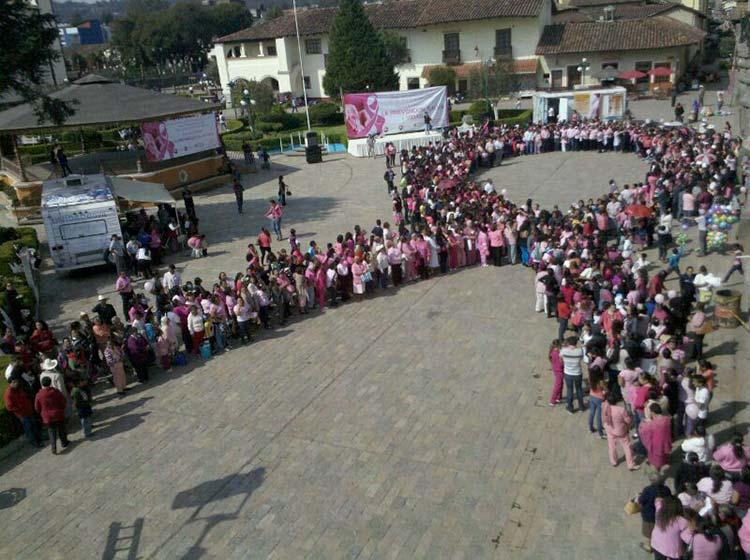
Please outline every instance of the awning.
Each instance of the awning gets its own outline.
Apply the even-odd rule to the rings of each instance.
[[[159,204],[158,203],[174,204],[175,200],[163,184],[139,181],[116,176],[109,176],[108,179],[110,183],[113,194],[118,197],[127,200],[135,202]]]

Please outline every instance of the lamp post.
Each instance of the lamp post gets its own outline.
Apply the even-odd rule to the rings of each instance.
[[[489,116],[490,118],[494,118],[494,114],[489,97],[489,72],[493,62],[491,58],[487,58],[483,63],[484,73],[484,90],[485,98],[487,105]]]
[[[293,0],[293,10],[297,43],[298,49],[300,67],[302,78],[302,86],[306,117],[307,126],[307,130],[311,131],[311,123],[309,113],[309,109],[306,89],[304,69],[302,58],[301,40],[300,38],[297,11],[296,0]]]
[[[256,100],[251,98],[249,90],[245,88],[242,93],[242,97],[240,101],[240,106],[241,104],[243,114],[247,114],[249,122],[250,127],[254,130],[254,111],[253,109],[256,104]]]
[[[587,59],[588,58],[584,57],[581,62],[577,69],[581,74],[581,86],[585,85],[585,76],[586,72],[590,66],[590,64]]]

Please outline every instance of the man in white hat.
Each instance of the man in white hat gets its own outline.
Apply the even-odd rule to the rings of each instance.
[[[92,312],[96,313],[104,324],[111,325],[113,318],[117,315],[115,308],[108,302],[108,298],[105,296],[100,294],[98,297],[98,303],[92,310]]]
[[[57,370],[58,362],[57,360],[47,358],[42,362],[41,367],[42,371],[40,375],[40,381],[46,377],[49,377],[51,381],[51,386],[61,392],[66,399],[67,403],[66,410],[66,417],[70,416],[72,410],[69,396],[63,374]]]

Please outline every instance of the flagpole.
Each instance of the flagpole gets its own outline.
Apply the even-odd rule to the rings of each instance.
[[[311,131],[311,125],[309,113],[308,101],[306,91],[304,67],[302,60],[302,56],[301,41],[299,31],[297,12],[296,0],[293,0],[293,9],[295,25],[300,67],[302,76],[303,96],[304,100],[307,126],[307,130]]]

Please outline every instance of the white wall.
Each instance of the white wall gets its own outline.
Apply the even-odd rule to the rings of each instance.
[[[584,56],[591,66],[586,73],[585,84],[590,85],[598,85],[600,81],[592,77],[592,73],[601,69],[603,64],[617,62],[617,68],[620,72],[635,69],[635,62],[649,61],[653,63],[670,62],[675,70],[675,60],[679,57],[679,64],[676,72],[682,72],[685,67],[686,50],[681,47],[674,47],[666,49],[634,51],[625,51],[614,53],[591,53],[556,55],[547,55],[542,58],[542,68],[544,73],[559,69],[563,71],[563,87],[570,87],[577,84],[567,84],[567,67],[580,64]]]
[[[424,66],[443,65],[444,33],[458,32],[462,62],[476,62],[494,57],[495,29],[512,28],[513,58],[536,58],[534,52],[544,26],[550,19],[549,0],[545,0],[545,7],[540,18],[502,18],[469,22],[461,22],[416,29],[400,30],[398,34],[407,38],[407,46],[411,51],[412,63],[403,65],[397,69],[400,76],[400,89],[407,89],[408,78],[419,78],[421,88],[427,84],[421,76]],[[216,58],[222,85],[226,95],[228,92],[227,83],[240,78],[259,81],[269,76],[278,79],[280,92],[292,92],[296,95],[302,95],[302,81],[296,37],[276,38],[277,57],[262,56],[266,49],[257,42],[234,43],[215,46],[213,54]],[[306,91],[309,97],[326,97],[330,92],[324,92],[322,83],[325,72],[324,56],[328,51],[328,38],[325,34],[308,38],[320,38],[322,43],[322,54],[306,54],[305,37],[302,38],[302,58],[305,74],[311,78],[311,87]],[[227,58],[225,53],[236,45],[241,45],[241,56],[237,58]],[[479,57],[475,51],[475,46],[479,47]]]
[[[424,66],[443,65],[442,55],[444,48],[444,34],[458,32],[462,63],[479,62],[488,58],[494,58],[495,30],[510,28],[513,51],[513,58],[536,58],[534,53],[543,27],[538,18],[497,18],[499,19],[455,23],[401,31],[399,35],[407,37],[407,46],[411,51],[412,64],[401,65],[398,69],[400,77],[400,89],[407,89],[408,78],[420,78],[420,87],[424,87],[428,82],[421,77]],[[477,57],[475,46],[480,49]]]

